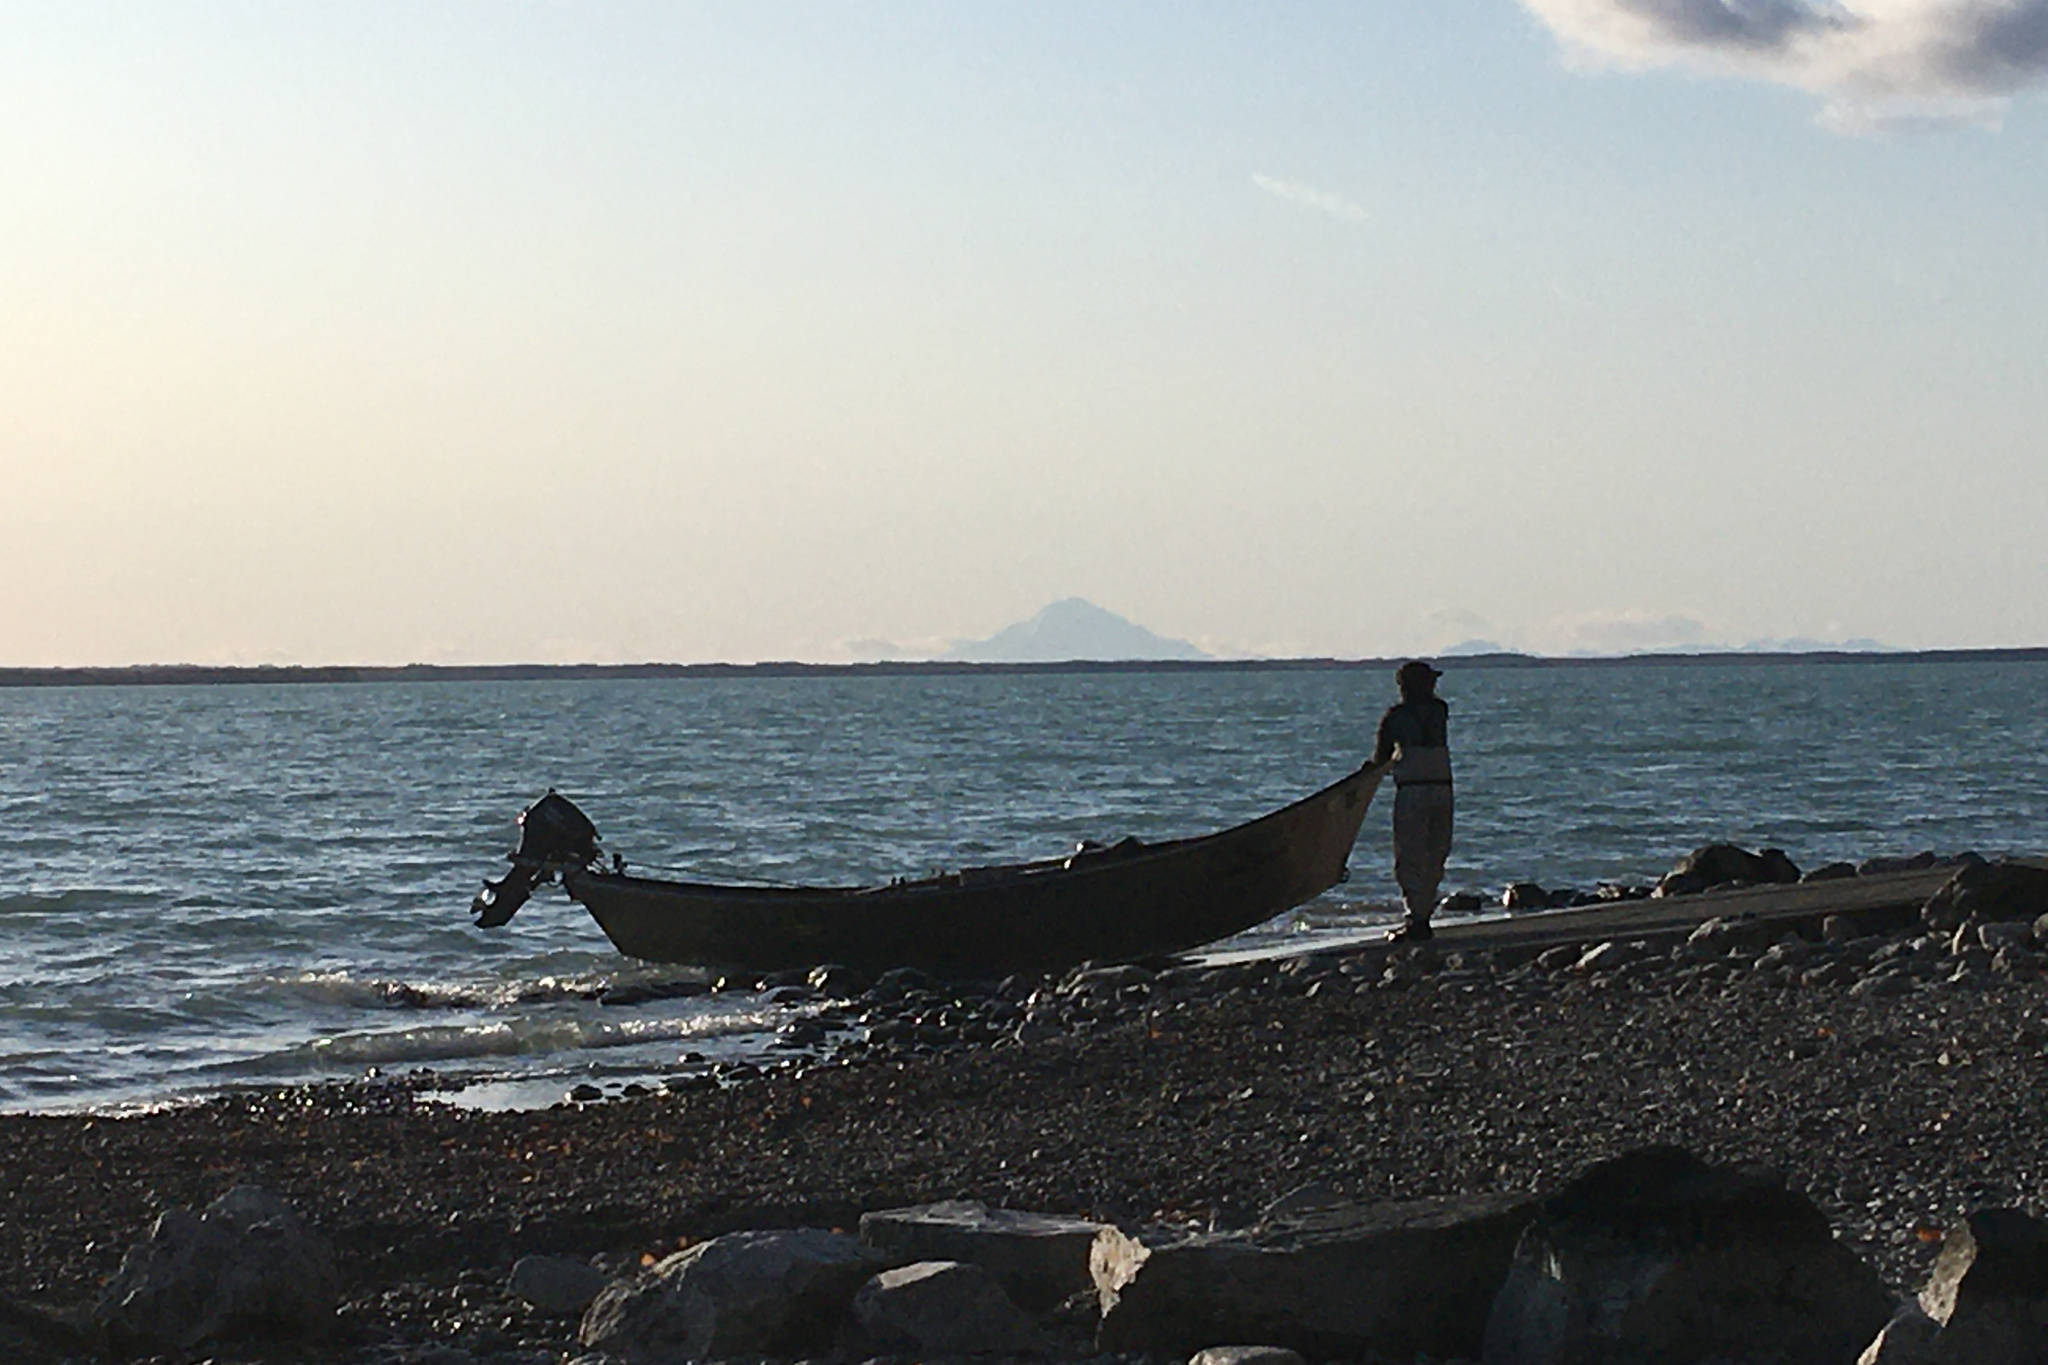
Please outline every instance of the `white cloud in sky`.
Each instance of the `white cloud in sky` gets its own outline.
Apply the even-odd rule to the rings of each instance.
[[[1631,609],[1589,612],[1553,618],[1534,631],[1540,652],[1555,654],[1626,654],[1704,644],[1707,632],[1704,623],[1691,615]]]
[[[1840,129],[1966,123],[1996,126],[2009,97],[2048,79],[2048,0],[1522,0],[1577,55],[1637,68],[1674,64],[1763,80],[1813,92],[1825,101],[1823,121]]]
[[[948,637],[929,636],[905,640],[877,637],[858,638],[840,642],[838,649],[828,661],[865,663],[884,662],[922,661],[938,658],[963,641]]]
[[[1282,199],[1321,211],[1348,222],[1361,223],[1369,219],[1369,213],[1364,207],[1338,194],[1300,183],[1254,173],[1250,181],[1259,189]]]

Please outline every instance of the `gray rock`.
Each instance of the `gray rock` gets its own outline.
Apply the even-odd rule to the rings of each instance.
[[[1809,870],[1800,877],[1801,883],[1810,883],[1837,880],[1855,877],[1858,873],[1855,865],[1844,861],[1838,861],[1822,865]]]
[[[1102,996],[1114,996],[1126,988],[1135,986],[1149,987],[1155,975],[1134,963],[1076,971],[1060,984],[1060,994]]]
[[[2031,951],[2034,938],[2032,923],[2024,921],[1994,921],[1978,925],[1978,939],[1982,946],[1994,952],[2010,947]]]
[[[1930,849],[1913,855],[1903,856],[1878,856],[1867,858],[1858,863],[1856,869],[1859,875],[1864,876],[1923,870],[1935,866],[1939,860]]]
[[[1933,1365],[2039,1365],[2048,1359],[2048,1225],[2016,1208],[1979,1209],[1950,1231],[1919,1299],[1920,1306],[1939,1327],[1926,1359]]]
[[[1441,965],[1441,957],[1426,944],[1411,947],[1404,945],[1388,955],[1382,978],[1382,986],[1397,989],[1405,989],[1427,980]]]
[[[1857,969],[1852,964],[1842,961],[1829,961],[1803,971],[1799,976],[1800,984],[1811,987],[1838,987],[1851,986],[1859,980]]]
[[[1084,1220],[989,1207],[976,1201],[947,1201],[941,1203],[870,1212],[860,1217],[859,1240],[899,1263],[938,1260],[969,1262],[988,1270],[1014,1302],[1032,1312],[1042,1312],[1093,1286],[1089,1270],[1089,1250],[1102,1225]]]
[[[1547,909],[1551,903],[1550,894],[1539,884],[1532,882],[1515,882],[1504,888],[1500,903],[1502,907],[1511,910]]]
[[[587,1309],[607,1283],[606,1275],[588,1262],[566,1257],[531,1255],[519,1258],[512,1267],[509,1284],[515,1295],[542,1313],[561,1316],[580,1315]]]
[[[184,1351],[202,1341],[254,1335],[298,1335],[319,1330],[331,1321],[339,1301],[339,1283],[330,1245],[284,1201],[258,1187],[235,1186],[199,1215],[177,1208],[160,1215],[146,1239],[130,1249],[91,1312],[94,1325],[116,1352]]]
[[[1188,1365],[1306,1365],[1299,1353],[1284,1348],[1268,1346],[1216,1346],[1203,1349],[1190,1358]]]
[[[1914,987],[1914,977],[1909,971],[1881,969],[1859,981],[1849,988],[1848,994],[1854,998],[1900,996],[1911,992]]]
[[[2030,977],[2039,973],[2040,965],[2037,955],[2025,948],[2014,946],[2001,947],[1994,955],[1991,964],[1993,974],[2016,977]]]
[[[786,1022],[777,1029],[776,1047],[796,1049],[813,1047],[822,1042],[829,1036],[829,1030],[816,1019],[806,1018]]]
[[[1642,958],[1644,954],[1632,945],[1609,941],[1589,947],[1574,965],[1574,970],[1587,975],[1593,975],[1612,971]]]
[[[621,1355],[632,1365],[666,1365],[670,1362],[734,1356],[791,1355],[828,1348],[860,1285],[895,1262],[846,1235],[815,1229],[733,1232],[671,1255],[640,1275],[610,1283],[596,1298],[582,1320],[578,1338],[584,1347]]]
[[[899,967],[884,972],[874,983],[866,995],[883,1002],[901,999],[918,992],[933,990],[938,984],[936,979],[915,968]]]
[[[1313,1359],[1364,1357],[1375,1353],[1400,1359],[1476,1355],[1485,1314],[1532,1206],[1517,1197],[1493,1196],[1372,1205],[1346,1205],[1300,1214],[1282,1226],[1237,1233],[1131,1235],[1106,1227],[1095,1240],[1090,1260],[1102,1314],[1097,1345],[1102,1351],[1187,1354],[1219,1342],[1259,1342],[1296,1350]]]
[[[862,1286],[853,1300],[853,1314],[868,1338],[884,1352],[928,1355],[1035,1354],[1044,1350],[1045,1341],[1029,1317],[1017,1307],[994,1277],[977,1265],[951,1261],[926,1261],[882,1272]]]
[[[1544,1204],[1517,1245],[1514,1262],[1486,1321],[1485,1365],[1564,1365],[1568,1362],[1647,1361],[1678,1365],[1717,1360],[1848,1361],[1869,1343],[1891,1316],[1892,1305],[1875,1273],[1835,1240],[1822,1214],[1803,1196],[1764,1175],[1708,1166],[1680,1148],[1640,1150],[1592,1167]]]
[[[1705,959],[1724,956],[1734,950],[1757,951],[1768,946],[1778,930],[1766,920],[1714,917],[1701,923],[1686,939],[1685,950],[1688,956]]]
[[[1732,884],[1792,883],[1800,880],[1800,871],[1781,849],[1767,848],[1756,854],[1727,843],[1698,847],[1677,863],[1659,882],[1653,894],[1662,897],[1695,893],[1716,886]]]
[[[1794,936],[1775,944],[1760,955],[1756,964],[1758,970],[1770,970],[1780,967],[1802,967],[1812,959],[1814,951],[1810,945]]]
[[[2048,911],[2048,870],[2008,861],[1994,862],[1965,862],[1923,906],[1922,919],[1931,929],[1950,930],[1972,918],[1984,921],[2023,919],[2031,923]]]
[[[837,964],[822,964],[811,969],[806,978],[807,984],[828,998],[844,1000],[852,999],[865,993],[873,983],[868,974],[856,968]]]
[[[1928,1353],[1938,1328],[1917,1304],[1909,1304],[1901,1308],[1857,1359],[1857,1365],[1928,1365]]]

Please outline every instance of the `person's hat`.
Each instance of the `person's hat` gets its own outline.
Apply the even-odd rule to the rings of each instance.
[[[1426,661],[1420,660],[1410,660],[1399,667],[1396,674],[1397,682],[1406,682],[1412,679],[1418,681],[1432,681],[1442,676],[1441,672]]]

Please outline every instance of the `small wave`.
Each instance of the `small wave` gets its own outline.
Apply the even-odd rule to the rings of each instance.
[[[528,1056],[635,1046],[769,1030],[777,1022],[766,1015],[749,1012],[678,1018],[614,1021],[563,1017],[518,1019],[466,1025],[431,1026],[393,1031],[340,1034],[318,1038],[273,1055],[272,1061],[286,1067],[349,1068],[412,1065],[496,1057]]]
[[[326,1005],[365,1009],[472,1009],[595,998],[607,984],[599,977],[545,977],[528,980],[476,982],[416,981],[357,977],[345,971],[325,971],[266,977],[259,982],[259,990],[305,1005]]]

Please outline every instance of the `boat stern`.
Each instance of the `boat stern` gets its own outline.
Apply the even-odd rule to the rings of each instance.
[[[600,860],[599,837],[593,823],[567,798],[550,788],[545,795],[524,809],[516,821],[521,831],[519,845],[507,856],[513,867],[497,881],[487,880],[470,905],[473,919],[479,928],[496,928],[508,923],[537,887],[552,881],[567,870],[592,866]]]

